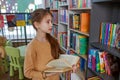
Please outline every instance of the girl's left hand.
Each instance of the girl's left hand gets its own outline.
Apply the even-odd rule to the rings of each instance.
[[[77,68],[77,65],[73,64],[75,65],[72,65],[73,72],[76,72]]]

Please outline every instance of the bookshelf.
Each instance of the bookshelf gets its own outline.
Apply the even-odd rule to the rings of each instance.
[[[45,3],[45,7],[46,9],[50,9],[50,10],[53,15],[53,19],[52,22],[53,20],[52,33],[50,34],[53,34],[51,35],[57,39],[58,37],[58,15],[59,1],[57,0],[45,0],[44,5]]]
[[[51,1],[45,0],[49,2],[45,2],[47,3],[47,9],[49,5],[49,7],[52,12],[55,11],[53,12],[57,11],[58,13],[58,25],[57,23],[58,27],[57,29],[58,31],[58,40],[60,44],[62,49],[67,52],[72,51],[73,53],[81,58],[80,61],[80,63],[82,66],[86,66],[83,68],[79,68],[78,73],[79,77],[80,76],[82,80],[86,80],[87,64],[87,56],[88,50],[87,52],[88,47],[89,35],[90,37],[89,33],[89,29],[90,25],[89,26],[90,21],[91,5],[91,0],[87,0],[85,3],[85,0],[57,0],[59,4],[58,3],[59,8],[57,10],[53,8],[54,6],[50,4],[53,4],[54,0],[49,0]],[[73,16],[77,14],[78,15],[79,21],[76,22],[78,23],[76,23],[72,20],[71,19],[75,17]],[[88,13],[84,15],[87,15],[82,18],[85,19],[87,20],[82,20],[83,21],[87,21],[85,22],[81,22],[81,18],[82,13]],[[84,28],[81,23],[88,23],[87,25],[85,24],[85,26],[86,30],[82,30],[81,28],[83,27]],[[74,39],[72,35],[72,34],[76,35],[74,37],[78,36],[83,38],[84,39],[78,39],[80,38]],[[82,41],[84,41],[80,43],[82,44],[81,49],[78,43],[80,41],[78,40]],[[82,60],[85,60],[84,64],[82,65]],[[75,48],[76,44],[78,44],[77,48],[76,46]],[[52,23],[55,25],[56,25],[56,23]],[[74,26],[73,28],[73,24],[75,24]],[[50,2],[53,1],[52,3]],[[88,16],[87,18],[85,17]],[[76,27],[77,25],[77,29]],[[70,54],[72,54],[71,52]],[[62,76],[61,78],[63,78]],[[78,41],[75,41],[76,40]],[[84,45],[86,46],[83,46]]]
[[[119,21],[120,15],[119,16],[120,12],[120,5],[119,7],[120,1],[118,0],[93,0],[92,2],[91,17],[90,29],[89,44],[89,50],[92,49],[96,49],[101,51],[105,51],[112,55],[112,56],[116,57],[120,59],[120,51],[114,47],[111,47],[107,45],[103,44],[100,43],[100,26],[102,22],[116,23],[120,23],[120,19]],[[87,78],[91,77],[92,76],[96,76],[96,75],[100,77],[104,80],[120,80],[120,71],[117,75],[113,76],[109,76],[105,73],[100,73],[93,70],[89,68],[87,70]]]
[[[78,73],[82,80],[86,80],[86,75],[87,73],[86,74],[87,69],[86,71],[87,67],[87,56],[88,50],[87,52],[89,37],[89,31],[90,24],[89,26],[90,21],[89,18],[90,20],[91,6],[91,0],[87,0],[88,1],[84,2],[85,0],[69,0],[69,31],[68,29],[69,33],[69,39],[68,43],[69,42],[68,46],[70,50],[72,50],[75,54],[81,58],[80,60],[80,67],[78,71],[80,73]],[[82,14],[86,13],[88,13],[86,14],[90,16],[86,16],[88,17],[84,16],[85,22],[84,28],[85,27],[87,29],[89,29],[87,30],[82,30],[81,28],[84,26],[82,25],[84,22],[81,21],[83,21],[82,18],[83,17]],[[82,64],[82,60],[85,60],[85,62],[86,63]],[[82,65],[84,65],[84,68],[81,66]],[[80,40],[85,39],[82,41]],[[86,24],[87,22],[87,26]],[[84,45],[86,46],[83,46]],[[84,51],[81,51],[82,50]]]
[[[68,41],[68,25],[69,27],[68,20],[68,0],[63,0],[65,1],[59,1],[59,6],[58,13],[59,11],[58,16],[58,28],[59,42],[60,44],[63,49],[63,50],[67,51]]]
[[[63,0],[65,1],[59,1],[59,7],[58,11],[59,9],[58,13],[59,12],[58,16],[59,14],[58,19],[58,31],[59,39],[58,40],[62,49],[66,52],[65,53],[67,52],[68,38],[68,25],[69,27],[68,22],[68,15],[67,17],[68,13],[68,0]],[[70,77],[70,72],[64,72],[66,73],[62,73],[60,76],[61,80],[67,80],[68,78],[69,75]]]
[[[67,0],[63,1],[55,0],[45,0],[46,8],[50,9],[51,13],[52,11],[53,16],[53,34],[52,32],[53,36],[56,35],[56,37],[60,45],[62,50],[65,52],[67,51],[67,41],[68,37],[67,39],[68,35],[67,36],[68,32],[68,16],[67,18],[68,12],[68,4]],[[64,72],[63,74],[62,72],[60,76],[61,80],[64,80],[68,78],[66,76],[71,72]],[[54,29],[55,27],[58,29]],[[57,32],[57,34],[55,33],[54,32]]]

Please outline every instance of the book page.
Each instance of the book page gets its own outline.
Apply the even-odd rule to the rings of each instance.
[[[72,65],[77,63],[79,59],[79,57],[77,56],[64,54],[65,55],[61,54],[63,55],[60,55],[59,59],[56,59],[49,62],[46,66],[51,67],[55,67],[59,68],[64,67],[72,67]]]
[[[56,59],[51,61],[45,66],[50,67],[62,68],[65,67],[70,67],[72,66],[68,63],[70,62],[68,62],[64,59]]]
[[[60,59],[65,59],[71,66],[75,64],[77,64],[77,62],[78,62],[80,58],[78,56],[72,55],[62,54],[61,56],[60,54]]]
[[[77,56],[71,55],[63,54],[61,55],[60,55],[59,59],[52,60],[45,66],[50,67],[44,71],[46,72],[64,72],[72,70],[72,65],[77,63],[79,59],[79,57]]]

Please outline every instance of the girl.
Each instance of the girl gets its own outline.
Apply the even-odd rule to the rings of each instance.
[[[28,78],[32,79],[33,80],[44,80],[42,79],[49,80],[60,80],[59,78],[59,74],[55,73],[51,73],[47,74],[44,73],[44,70],[47,69],[46,65],[50,60],[54,59],[58,59],[60,54],[64,54],[65,53],[61,50],[57,40],[50,35],[50,34],[52,30],[52,13],[51,15],[50,11],[43,9],[39,9],[35,10],[31,15],[32,17],[32,24],[35,29],[37,33],[36,32],[36,36],[28,45],[26,51],[26,53],[24,65],[24,75]],[[76,68],[75,64],[74,66],[73,64],[73,72],[75,72]]]
[[[33,80],[44,80],[42,79],[49,80],[59,80],[59,74],[55,73],[45,74],[44,71],[47,67],[46,66],[46,65],[49,61],[53,59],[57,59],[61,53],[62,55],[63,53],[63,51],[61,50],[59,45],[56,39],[51,36],[50,34],[52,30],[52,13],[51,15],[50,11],[43,9],[38,9],[34,11],[31,15],[32,19],[30,20],[32,20],[32,24],[34,28],[36,31],[36,35],[34,39],[27,45],[26,54],[24,64],[24,73],[25,77],[29,78]]]

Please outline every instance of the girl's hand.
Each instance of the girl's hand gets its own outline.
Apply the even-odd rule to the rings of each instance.
[[[73,64],[75,65],[72,65],[73,72],[76,72],[77,68],[77,65]]]
[[[80,67],[79,62],[76,64],[72,65],[73,72],[76,72],[79,67]]]

